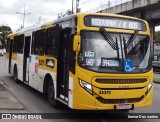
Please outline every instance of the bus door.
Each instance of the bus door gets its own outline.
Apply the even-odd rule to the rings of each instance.
[[[11,73],[11,69],[12,57],[13,44],[13,40],[10,40],[9,43],[9,73]]]
[[[25,36],[25,43],[24,41],[25,45],[24,43],[25,48],[24,46],[24,51],[23,64],[23,81],[28,82],[29,82],[29,60],[30,48],[30,44],[31,36],[27,36],[26,38]]]
[[[68,101],[68,92],[69,76],[69,48],[72,48],[70,47],[69,46],[70,39],[71,29],[67,28],[68,29],[62,30],[59,32],[59,49],[58,56],[57,73],[57,97],[65,101]]]

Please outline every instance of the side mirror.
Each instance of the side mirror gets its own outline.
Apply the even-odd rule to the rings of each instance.
[[[80,50],[81,40],[81,36],[77,35],[74,36],[73,45],[73,51],[79,52]]]

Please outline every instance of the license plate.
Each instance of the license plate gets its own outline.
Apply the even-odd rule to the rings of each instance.
[[[129,104],[119,104],[118,107],[118,109],[130,109],[131,107],[131,105]]]

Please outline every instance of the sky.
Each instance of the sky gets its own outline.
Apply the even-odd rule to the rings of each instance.
[[[59,13],[65,13],[68,9],[72,9],[72,0],[0,0],[0,25],[6,25],[10,26],[12,30],[16,30],[21,27],[22,24],[23,26],[23,15],[21,14],[16,14],[17,12],[22,13],[24,12],[24,5],[25,7],[26,14],[28,13],[32,13],[25,16],[25,21],[24,26],[26,27],[31,26],[37,23],[39,23],[39,19],[41,22],[44,21],[57,18]],[[102,4],[105,1],[103,0],[80,0],[80,6],[82,11],[86,11],[93,8],[98,5]],[[74,3],[74,9],[75,7],[75,1]]]
[[[23,26],[23,15],[21,14],[16,14],[17,12],[22,13],[24,12],[24,7],[25,5],[25,10],[27,15],[25,17],[25,21],[24,26],[27,27],[34,25],[37,23],[52,19],[53,20],[57,18],[59,13],[65,13],[69,8],[71,11],[72,7],[72,0],[0,0],[0,25],[6,25],[11,27],[12,31],[16,30],[21,27],[22,24]],[[108,3],[109,0],[80,0],[80,7],[82,12],[88,11],[93,9],[101,5]],[[75,1],[74,3],[74,9],[75,7]],[[113,1],[115,0],[110,0]],[[30,13],[32,14],[27,14]],[[124,1],[126,0],[122,0]]]

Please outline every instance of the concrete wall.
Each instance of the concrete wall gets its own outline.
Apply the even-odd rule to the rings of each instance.
[[[155,4],[159,2],[160,2],[160,0],[132,0],[132,1],[119,5],[118,5],[114,7],[108,8],[104,10],[100,11],[103,13],[121,13],[127,11],[133,10],[136,9],[150,5]]]

